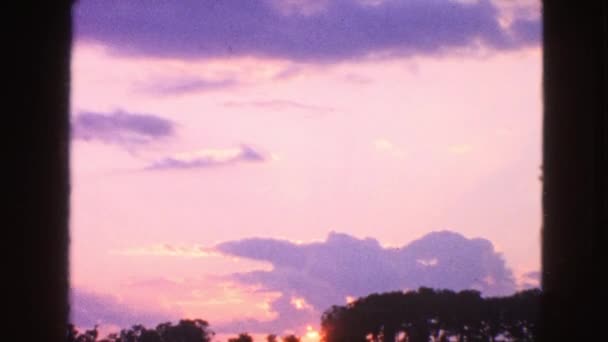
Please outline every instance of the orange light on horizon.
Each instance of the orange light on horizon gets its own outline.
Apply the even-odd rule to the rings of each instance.
[[[320,335],[318,331],[314,329],[311,325],[308,325],[306,329],[307,329],[307,331],[305,335],[304,334],[303,342],[307,342],[308,341],[313,342],[320,341]]]

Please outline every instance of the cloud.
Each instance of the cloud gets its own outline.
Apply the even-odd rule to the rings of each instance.
[[[111,295],[96,293],[76,288],[72,288],[70,292],[71,304],[70,321],[78,327],[93,327],[94,325],[117,326],[122,328],[129,327],[134,324],[143,324],[149,327],[154,327],[159,323],[171,320],[176,318],[167,313],[139,309],[130,307]]]
[[[193,152],[179,154],[156,161],[147,167],[147,169],[154,170],[177,169],[210,168],[218,166],[236,164],[246,162],[262,162],[267,159],[263,154],[252,147],[247,145],[242,145],[236,148],[216,149],[204,149]]]
[[[541,41],[542,35],[542,29],[539,23],[539,19],[517,19],[512,23],[511,27],[512,33],[516,36],[523,42],[531,44]]]
[[[412,289],[424,286],[457,290],[473,288],[480,290],[485,295],[509,295],[517,289],[511,270],[506,266],[502,255],[496,252],[492,243],[484,238],[468,239],[459,234],[447,231],[431,233],[400,248],[384,248],[374,238],[358,239],[345,234],[331,233],[325,242],[301,244],[272,239],[255,238],[226,242],[216,246],[217,250],[228,255],[268,262],[274,267],[270,270],[235,273],[233,279],[243,284],[256,284],[266,291],[281,292],[282,296],[271,303],[271,309],[279,314],[273,321],[261,322],[254,320],[236,321],[221,327],[227,329],[241,328],[250,331],[275,331],[301,326],[316,322],[322,311],[335,304],[345,304],[345,298],[363,296],[376,292]],[[311,310],[301,310],[309,306]]]
[[[524,289],[537,288],[540,286],[541,280],[541,273],[538,271],[529,271],[531,272],[524,273],[519,280],[519,285],[520,289]]]
[[[541,273],[538,271],[532,271],[525,273],[523,276],[528,279],[538,281],[540,281],[541,277]]]
[[[97,140],[107,144],[130,145],[136,145],[147,144],[156,140],[167,138],[174,135],[175,127],[174,123],[166,119],[150,114],[146,114],[130,113],[119,110],[112,113],[82,112],[76,115],[72,122],[72,138],[79,140]]]
[[[278,80],[286,80],[294,77],[301,73],[303,69],[302,67],[296,65],[292,65],[285,68],[274,75],[273,79]]]
[[[519,23],[513,31],[510,27],[502,28],[499,23],[499,9],[489,0],[470,1],[430,0],[314,0],[227,0],[223,1],[193,0],[159,2],[151,6],[145,2],[114,0],[82,0],[75,7],[75,22],[76,36],[79,41],[103,43],[116,53],[131,55],[144,55],[161,57],[206,58],[241,56],[273,57],[302,61],[333,61],[377,55],[404,55],[437,54],[454,49],[472,47],[479,43],[493,49],[512,49],[539,43],[539,36],[530,33],[540,26],[539,18]]]
[[[316,310],[304,310],[298,309],[293,305],[290,297],[283,295],[270,303],[271,310],[280,314],[276,318],[269,320],[261,320],[250,318],[217,324],[214,325],[214,331],[221,333],[232,333],[240,331],[245,331],[253,333],[276,333],[283,334],[293,332],[295,329],[305,327],[309,325],[318,323],[320,315]]]
[[[164,79],[149,81],[136,87],[137,91],[143,92],[155,95],[178,95],[223,89],[229,88],[237,85],[239,83],[235,80],[230,78],[216,80],[212,79],[185,77],[186,78],[174,79]]]
[[[252,107],[266,109],[276,111],[283,111],[291,109],[314,112],[325,113],[333,112],[335,110],[330,107],[317,106],[289,100],[259,100],[255,101],[232,101],[224,102],[224,107]]]
[[[155,245],[142,247],[135,247],[124,249],[125,250],[110,251],[111,254],[115,254],[127,256],[156,256],[165,257],[163,256],[171,257],[194,258],[206,258],[216,256],[219,254],[214,251],[199,245],[183,246],[177,246],[170,244],[159,244]]]

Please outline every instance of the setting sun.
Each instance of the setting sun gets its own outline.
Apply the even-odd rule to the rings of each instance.
[[[307,342],[320,341],[320,336],[319,332],[315,330],[311,325],[307,326],[307,331],[303,338],[303,341],[301,342]]]

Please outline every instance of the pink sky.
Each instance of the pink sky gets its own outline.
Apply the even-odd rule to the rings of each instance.
[[[265,57],[246,57],[191,59],[116,55],[100,44],[76,41],[72,63],[72,114],[117,112],[148,114],[172,122],[174,133],[145,143],[134,141],[115,143],[78,139],[72,144],[71,275],[72,288],[114,298],[119,305],[168,314],[171,318],[198,317],[209,320],[212,326],[246,318],[269,321],[277,317],[270,304],[282,293],[246,286],[230,277],[233,273],[273,269],[270,263],[232,256],[212,250],[219,243],[253,237],[283,239],[302,244],[324,241],[332,230],[361,239],[371,236],[386,247],[402,247],[432,231],[449,230],[467,237],[489,239],[517,278],[540,267],[541,184],[539,180],[541,157],[541,50],[536,46],[500,51],[486,49],[455,51],[449,54],[400,56],[320,63]],[[144,169],[166,159],[185,162],[200,158],[223,165],[185,168]],[[244,145],[264,157],[258,162],[242,156]],[[305,325],[291,328],[299,335],[307,333]],[[307,323],[316,329],[319,320]]]

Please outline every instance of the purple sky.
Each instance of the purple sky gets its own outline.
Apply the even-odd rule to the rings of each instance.
[[[220,332],[295,333],[302,335],[317,328],[322,310],[372,292],[430,286],[457,289],[474,287],[489,295],[500,295],[537,284],[540,259],[541,63],[539,9],[537,1],[375,0],[250,0],[157,2],[80,0],[75,9],[76,36],[72,62],[72,219],[71,273],[74,305],[73,320],[80,325],[124,326],[141,322],[149,325],[185,317],[206,319]],[[318,340],[313,331],[305,341]]]

